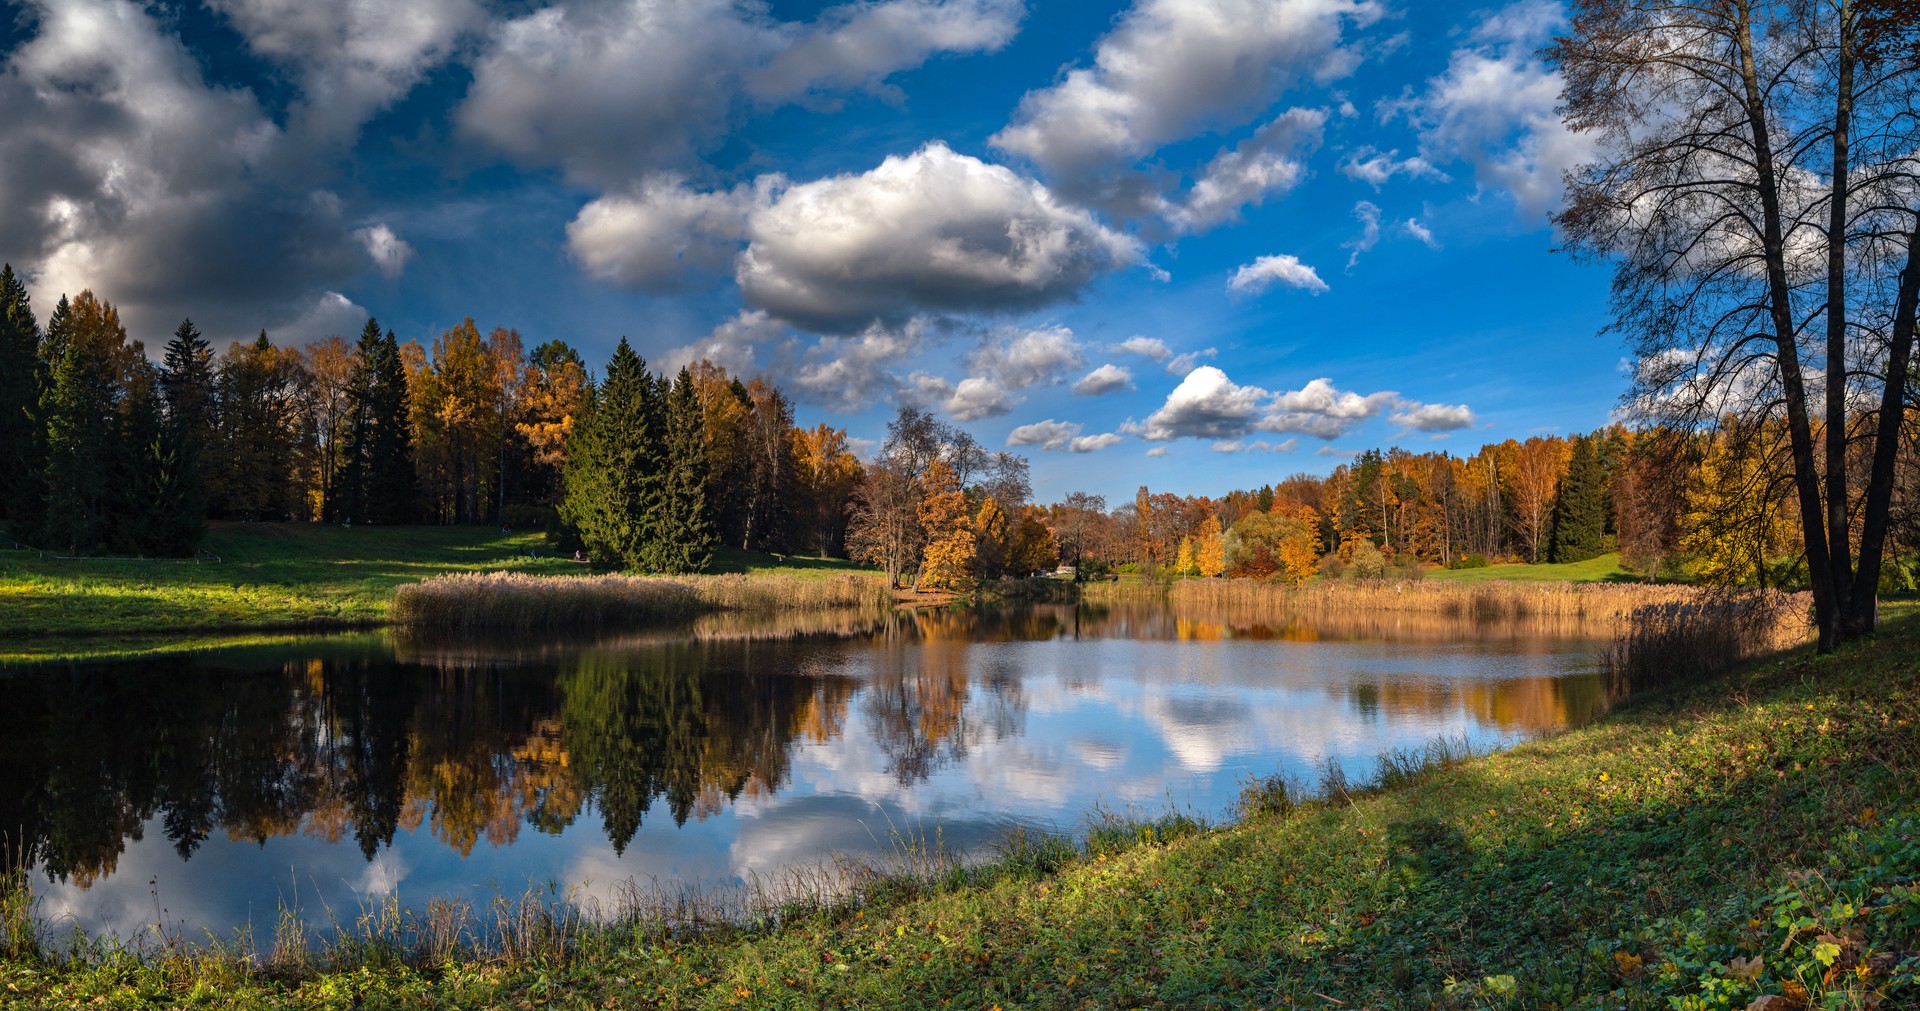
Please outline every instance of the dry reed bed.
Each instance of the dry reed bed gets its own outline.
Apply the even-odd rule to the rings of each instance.
[[[1535,582],[1464,583],[1418,580],[1313,581],[1296,587],[1245,579],[1182,580],[1169,591],[1175,605],[1280,612],[1366,612],[1396,611],[1488,620],[1519,618],[1577,618],[1607,622],[1624,621],[1642,607],[1687,604],[1703,592],[1695,587],[1666,584]]]
[[[447,633],[626,627],[685,620],[714,611],[767,614],[798,610],[889,606],[892,598],[882,577],[850,574],[827,577],[804,577],[780,574],[655,577],[616,575],[544,577],[515,573],[453,573],[396,588],[390,613],[393,622],[410,630]]]
[[[1806,643],[1815,631],[1810,616],[1810,594],[1762,590],[1700,589],[1690,600],[1646,604],[1634,610],[1607,655],[1611,694],[1618,699],[1642,690],[1695,681],[1720,675],[1747,661],[1780,653]]]

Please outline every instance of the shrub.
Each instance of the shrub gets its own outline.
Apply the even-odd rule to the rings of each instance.
[[[1344,573],[1346,567],[1336,552],[1329,552],[1320,559],[1317,572],[1323,577],[1331,579],[1340,578]]]
[[[1468,554],[1447,563],[1446,567],[1450,570],[1458,570],[1482,568],[1488,567],[1489,562],[1486,556],[1481,554]]]
[[[1366,579],[1380,579],[1386,575],[1386,562],[1380,550],[1370,540],[1362,539],[1354,547],[1352,554],[1352,561],[1349,573],[1353,578]]]

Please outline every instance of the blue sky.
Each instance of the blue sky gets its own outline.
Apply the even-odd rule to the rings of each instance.
[[[1124,498],[1136,487],[1213,494],[1331,467],[1351,451],[1388,444],[1469,452],[1485,441],[1603,425],[1623,385],[1618,342],[1603,335],[1607,271],[1551,252],[1560,174],[1590,150],[1553,115],[1559,82],[1535,55],[1564,13],[1538,0],[1480,8],[1370,0],[1143,0],[1130,4],[1023,4],[1017,0],[888,0],[850,5],[629,0],[419,0],[405,5],[259,0],[141,6],[120,0],[44,0],[13,6],[0,74],[0,256],[26,272],[42,316],[61,292],[90,287],[120,305],[135,335],[155,349],[185,314],[222,342],[266,329],[282,344],[357,331],[366,314],[423,343],[465,317],[576,345],[598,367],[622,335],[657,366],[707,355],[735,370],[770,375],[797,398],[800,422],[826,421],[873,440],[900,403],[924,407],[1030,459],[1042,501],[1082,489]]]

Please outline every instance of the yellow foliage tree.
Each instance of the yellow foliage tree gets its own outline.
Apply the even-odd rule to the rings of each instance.
[[[1044,521],[1045,511],[1031,505],[1026,507],[1013,535],[1013,546],[1008,561],[1009,571],[1022,577],[1053,570],[1058,563],[1059,553],[1055,537]]]
[[[1193,539],[1189,537],[1183,537],[1180,543],[1174,568],[1177,575],[1184,577],[1191,575],[1196,571],[1196,563]]]
[[[1195,539],[1195,556],[1194,561],[1200,576],[1209,578],[1222,576],[1226,566],[1224,537],[1218,516],[1209,514],[1200,526]]]
[[[966,498],[953,469],[943,461],[937,459],[928,466],[924,479],[924,493],[919,508],[919,517],[926,542],[917,586],[930,588],[951,587],[964,584],[972,575],[976,552],[976,538]]]
[[[1006,515],[994,498],[986,497],[976,513],[973,525],[976,538],[976,550],[973,567],[975,573],[984,578],[997,578],[1005,573],[1007,561],[1011,553],[1011,529]]]
[[[1282,570],[1289,582],[1296,585],[1317,572],[1320,553],[1319,527],[1320,519],[1318,512],[1310,506],[1302,506],[1295,514],[1280,542],[1277,552]]]
[[[1794,530],[1790,499],[1773,486],[1765,467],[1752,453],[1741,453],[1723,440],[1715,440],[1686,489],[1681,549],[1692,557],[1693,574],[1700,582],[1721,586],[1766,585],[1768,558],[1789,553]]]

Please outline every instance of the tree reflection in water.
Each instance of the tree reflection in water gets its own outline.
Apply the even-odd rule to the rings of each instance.
[[[183,860],[215,838],[256,843],[295,834],[355,846],[370,862],[403,832],[427,834],[463,857],[481,843],[508,846],[527,830],[556,836],[594,810],[615,853],[626,851],[659,801],[677,826],[724,811],[744,798],[769,798],[788,786],[797,749],[864,733],[899,789],[911,788],[990,746],[1026,736],[1031,678],[1047,676],[1026,643],[1093,640],[1310,642],[1341,639],[1429,646],[1460,640],[1459,623],[1396,615],[1275,620],[1269,616],[1181,613],[1158,604],[1064,605],[777,617],[764,622],[715,615],[684,629],[617,636],[587,643],[431,642],[371,635],[315,639],[294,648],[233,650],[122,663],[33,668],[0,678],[0,852],[36,864],[56,880],[84,886],[112,873],[128,845],[157,824]],[[1370,720],[1383,713],[1467,711],[1508,731],[1542,732],[1584,717],[1600,706],[1598,684],[1543,677],[1421,681],[1418,677],[1314,680],[1308,685]],[[1476,649],[1528,651],[1566,636],[1566,628],[1475,629]],[[1225,662],[1206,675],[1234,685],[1262,686],[1284,673]],[[1071,691],[1103,672],[1081,666],[1050,674]],[[1165,673],[1115,672],[1152,681]]]

